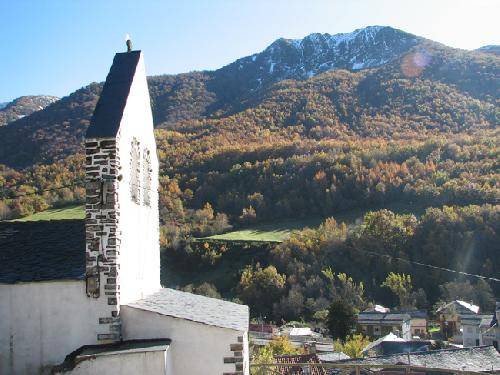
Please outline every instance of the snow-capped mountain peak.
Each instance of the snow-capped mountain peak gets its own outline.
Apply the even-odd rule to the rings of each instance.
[[[248,78],[252,83],[253,88],[257,88],[267,82],[274,82],[286,79],[305,79],[327,70],[340,68],[344,69],[355,70],[380,66],[400,56],[421,41],[422,39],[414,35],[386,26],[369,26],[349,33],[331,34],[313,33],[301,39],[289,39],[281,38],[276,40],[263,51],[240,59],[229,65],[219,70],[221,74],[228,74]]]
[[[46,95],[32,95],[28,96],[22,96],[0,107],[0,127],[14,121],[20,119],[44,108],[58,100],[60,98]]]

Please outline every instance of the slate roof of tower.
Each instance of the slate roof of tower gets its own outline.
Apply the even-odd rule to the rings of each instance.
[[[85,231],[84,220],[58,220],[54,221],[18,222],[0,222],[0,283],[11,283],[69,279],[82,279],[85,272]]]
[[[133,51],[124,53],[117,53],[114,58],[113,63],[107,76],[102,92],[98,101],[92,117],[91,122],[86,134],[86,138],[115,137],[119,128],[125,106],[136,69],[141,53],[140,51]]]
[[[214,326],[242,331],[247,331],[249,324],[249,311],[248,306],[234,303],[218,299],[202,296],[167,288],[163,288],[157,292],[143,299],[127,304],[129,306],[138,309],[154,312],[165,315]]]

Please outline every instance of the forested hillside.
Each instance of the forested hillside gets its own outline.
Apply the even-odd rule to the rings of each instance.
[[[377,28],[336,36],[314,34],[300,41],[279,40],[265,50],[215,71],[148,77],[160,163],[161,240],[164,251],[183,271],[204,273],[193,265],[202,265],[213,271],[230,255],[234,273],[213,283],[227,296],[237,296],[249,303],[255,297],[245,282],[272,263],[281,286],[271,294],[281,302],[264,313],[291,318],[314,315],[339,290],[328,287],[323,271],[328,268],[351,275],[356,283],[363,281],[369,298],[391,300],[377,289],[389,270],[411,273],[422,279],[425,271],[400,263],[361,255],[368,250],[491,276],[499,274],[498,250],[499,152],[499,106],[500,57],[486,50],[461,51],[390,28]],[[94,83],[32,114],[0,128],[0,217],[5,218],[19,217],[54,206],[84,201],[82,141],[103,85]],[[422,207],[437,207],[420,218],[395,216],[387,211],[367,216],[356,230],[328,221],[322,228],[303,232],[280,246],[269,248],[237,263],[238,246],[206,244],[195,239],[245,225],[300,217],[326,217],[355,208],[367,209],[399,202]],[[435,274],[414,283],[421,304],[434,303],[441,295],[432,289],[456,276]],[[310,304],[307,311],[288,306],[294,295]],[[245,278],[239,279],[248,264]]]

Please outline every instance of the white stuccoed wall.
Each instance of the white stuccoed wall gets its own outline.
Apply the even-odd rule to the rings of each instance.
[[[235,373],[234,364],[224,364],[223,357],[232,357],[233,353],[230,349],[230,343],[238,343],[238,336],[244,336],[244,374],[249,374],[249,363],[247,333],[230,329],[217,327],[182,319],[176,318],[138,309],[128,306],[121,306],[122,332],[124,340],[153,338],[157,337],[168,338],[172,340],[169,349],[171,359],[168,375],[221,375],[225,373]]]
[[[119,228],[121,232],[121,242],[119,259],[120,269],[119,277],[120,289],[120,304],[124,304],[147,296],[160,288],[159,214],[158,209],[158,162],[156,152],[156,146],[153,129],[153,123],[143,58],[141,54],[136,70],[120,126],[117,141],[120,168],[118,174],[122,176],[122,180],[118,184],[118,200],[120,213]],[[131,172],[130,168],[131,152],[131,145],[134,138],[140,142],[141,157],[140,166],[141,171],[140,180],[141,187],[140,194],[140,205],[132,201],[130,190]],[[142,189],[143,179],[142,172],[143,152],[146,147],[150,151],[151,165],[153,171],[151,175],[150,207],[143,204],[143,193]]]
[[[85,344],[97,344],[96,337],[100,329],[106,329],[95,322],[98,316],[102,316],[105,312],[106,307],[95,299],[87,298],[85,294],[85,281],[68,281],[41,282],[14,284],[0,284],[0,374],[31,374],[50,373],[49,368],[63,361],[65,356]]]
[[[65,374],[76,375],[140,375],[144,374],[151,375],[171,375],[167,371],[167,365],[170,359],[167,351],[144,352],[108,355],[101,356],[80,362],[70,373],[66,372],[55,374],[67,375]]]

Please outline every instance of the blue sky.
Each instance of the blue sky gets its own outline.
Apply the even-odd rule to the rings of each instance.
[[[279,37],[300,38],[314,32],[340,33],[369,25],[389,25],[459,48],[472,49],[488,44],[500,44],[500,27],[496,17],[500,12],[500,0],[307,0],[302,1],[258,0],[205,0],[149,1],[81,0],[0,0],[0,46],[2,50],[0,62],[0,103],[22,95],[41,94],[64,96],[91,82],[104,80],[115,52],[125,50],[124,35],[130,33],[135,48],[144,50],[148,75],[185,72],[194,70],[215,69],[244,56],[260,51]]]

